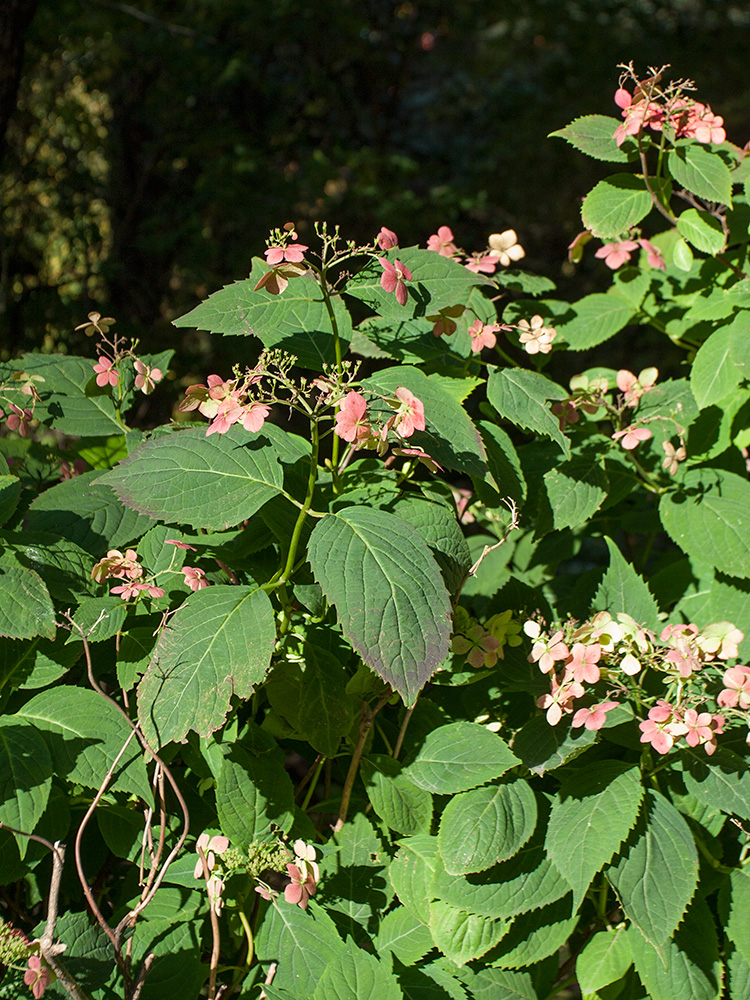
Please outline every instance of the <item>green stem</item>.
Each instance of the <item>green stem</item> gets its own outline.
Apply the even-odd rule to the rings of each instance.
[[[317,477],[319,445],[319,438],[317,421],[313,420],[311,424],[311,445],[310,468],[305,499],[297,518],[292,535],[285,565],[278,580],[278,584],[285,584],[292,574],[305,520],[312,505]]]

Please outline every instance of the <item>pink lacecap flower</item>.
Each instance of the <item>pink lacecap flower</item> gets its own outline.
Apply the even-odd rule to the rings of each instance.
[[[588,730],[593,731],[601,729],[605,723],[607,713],[619,705],[619,703],[610,701],[591,706],[590,708],[583,708],[578,710],[575,714],[571,723],[572,728],[577,728],[583,726]]]
[[[464,262],[464,266],[472,272],[477,273],[494,274],[498,263],[498,258],[494,257],[489,254],[478,254],[469,259]]]
[[[316,853],[314,847],[299,839],[294,842],[295,862],[287,864],[287,869],[291,882],[284,890],[285,901],[299,906],[303,909],[307,908],[309,897],[315,894],[319,877],[319,870],[315,859]]]
[[[187,543],[176,540],[165,540],[165,544],[175,545],[176,547],[184,550],[197,551],[196,547],[191,545]]]
[[[631,240],[624,240],[624,241],[605,244],[595,252],[595,258],[604,259],[605,263],[610,269],[614,270],[620,267],[625,262],[630,260],[632,251],[638,249],[638,243]]]
[[[457,251],[454,241],[454,237],[450,228],[446,226],[440,226],[436,234],[430,236],[427,242],[427,249],[436,252],[440,255],[447,257],[452,257]]]
[[[163,589],[147,583],[135,581],[127,583],[117,587],[111,588],[110,593],[117,594],[127,601],[133,598],[137,598],[143,591],[147,591],[152,598],[159,598],[164,596],[165,592]]]
[[[398,247],[398,238],[396,233],[382,226],[376,238],[376,243],[380,249],[385,251]]]
[[[270,412],[270,407],[255,401],[245,404],[241,404],[232,399],[226,399],[218,404],[217,412],[206,432],[206,437],[216,433],[221,434],[226,433],[230,427],[239,422],[246,431],[256,432],[261,429]]]
[[[573,712],[572,704],[575,699],[583,697],[585,690],[581,684],[571,680],[566,671],[561,683],[553,673],[551,679],[551,693],[541,696],[537,701],[537,706],[546,710],[546,717],[549,724],[554,726],[558,724],[562,717],[563,713],[569,714]]]
[[[400,386],[395,391],[395,397],[400,401],[401,405],[396,415],[397,419],[396,426],[400,435],[405,438],[411,436],[415,430],[424,431],[426,427],[423,403],[407,388]]]
[[[599,680],[600,671],[597,665],[602,653],[601,646],[596,643],[589,645],[577,642],[573,644],[570,657],[564,665],[576,682],[594,684]]]
[[[215,854],[222,854],[229,848],[229,839],[222,835],[216,835],[210,838],[204,831],[198,838],[196,844],[196,854],[199,850],[203,851],[206,861],[206,866],[210,874],[215,866]],[[204,873],[202,860],[199,854],[194,870],[194,878],[200,878],[204,877]]]
[[[39,955],[31,955],[28,960],[28,967],[24,975],[24,983],[31,988],[34,1000],[40,1000],[51,981],[51,974],[49,968],[43,964]]]
[[[295,263],[299,263],[303,261],[304,257],[304,253],[308,248],[308,246],[295,243],[291,243],[284,247],[271,247],[265,251],[266,261],[268,265],[272,267],[284,261]]]
[[[484,325],[479,318],[467,329],[472,338],[471,347],[472,352],[479,353],[482,349],[486,347],[490,348],[495,347],[497,340],[496,333],[502,328],[497,324],[492,324]]]
[[[679,714],[669,703],[662,699],[648,712],[648,719],[643,721],[639,724],[642,734],[639,742],[650,743],[656,751],[664,754],[673,748],[675,738],[686,733],[687,729]]]
[[[96,384],[101,387],[108,385],[117,386],[119,379],[119,375],[117,371],[113,369],[113,361],[101,355],[98,359],[98,363],[93,366],[93,370],[97,373]]]
[[[666,270],[666,265],[661,250],[653,245],[649,240],[641,238],[638,242],[640,246],[647,254],[647,263],[652,267],[662,270]]]
[[[721,707],[730,708],[738,707],[744,710],[750,709],[750,666],[739,665],[726,669],[723,676],[724,687],[716,700]]]
[[[90,577],[98,582],[102,582],[109,577],[133,581],[140,580],[143,574],[143,568],[138,562],[138,556],[135,550],[127,549],[125,555],[119,550],[108,550],[106,557],[96,562]]]
[[[563,632],[559,630],[548,639],[536,639],[528,658],[530,662],[537,662],[541,673],[548,673],[553,669],[555,661],[564,660],[570,655],[568,647],[562,640]]]
[[[185,584],[194,592],[207,588],[210,585],[208,580],[205,577],[205,571],[201,568],[185,566],[182,570],[184,577]]]
[[[135,387],[142,390],[146,394],[152,393],[156,385],[163,378],[163,374],[160,369],[146,365],[138,358],[134,364],[135,369],[137,373],[135,379]]]
[[[644,394],[652,389],[658,377],[658,369],[651,367],[642,370],[637,378],[631,371],[623,369],[618,371],[616,378],[617,387],[624,393],[625,402],[629,406],[634,406]]]
[[[645,441],[651,438],[652,432],[647,428],[631,425],[623,430],[616,432],[612,435],[613,440],[621,440],[622,447],[626,450],[634,450],[640,442]]]
[[[382,256],[379,260],[384,272],[381,277],[380,283],[382,288],[389,293],[395,293],[396,298],[400,305],[405,306],[408,298],[405,282],[412,280],[412,272],[397,259],[392,263]]]
[[[358,445],[372,437],[372,430],[367,417],[367,404],[365,398],[355,391],[350,391],[344,398],[336,415],[335,433],[344,440]]]
[[[33,418],[33,411],[27,408],[22,409],[13,403],[9,403],[10,412],[6,419],[6,423],[9,429],[13,431],[17,431],[21,437],[28,437],[30,428],[30,423]]]
[[[699,713],[694,709],[688,709],[684,715],[684,722],[687,728],[685,736],[686,741],[692,748],[700,744],[705,745],[706,751],[710,756],[716,748],[715,739],[715,731],[712,726],[713,718],[710,713]]]

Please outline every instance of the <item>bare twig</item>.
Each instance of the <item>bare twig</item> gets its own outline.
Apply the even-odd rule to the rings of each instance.
[[[518,510],[514,500],[506,498],[504,502],[508,508],[511,514],[511,521],[505,530],[499,541],[491,545],[485,545],[481,554],[469,571],[468,576],[476,576],[479,567],[487,555],[505,543],[512,531],[518,528]]]
[[[269,970],[264,981],[264,985],[271,985],[275,975],[278,966],[278,962],[272,962],[269,967]],[[265,990],[261,990],[258,1000],[266,1000],[267,994],[266,996]]]
[[[333,828],[333,832],[338,832],[343,826],[346,820],[351,796],[357,772],[368,733],[373,724],[375,717],[392,695],[392,691],[389,687],[381,696],[372,710],[368,710],[367,703],[363,701],[361,716],[359,736],[352,758],[343,789],[341,803],[337,820]]]
[[[164,21],[139,9],[128,4],[116,2],[112,0],[92,0],[106,8],[118,11],[152,26],[163,28],[171,34],[195,38],[199,37],[210,42],[215,42],[213,38],[206,38],[193,29],[185,26]]]
[[[198,846],[197,850],[201,863],[208,896],[210,917],[212,933],[212,950],[209,967],[208,1000],[216,1000],[216,978],[220,954],[220,930],[217,909],[217,904],[208,889],[211,875],[206,855],[202,847]]]
[[[416,701],[415,704],[406,711],[393,751],[392,756],[395,761],[398,757],[402,748],[406,730],[416,706]]]

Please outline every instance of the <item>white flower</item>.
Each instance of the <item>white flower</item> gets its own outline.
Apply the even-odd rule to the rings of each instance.
[[[507,267],[513,262],[520,260],[525,256],[525,252],[518,242],[517,235],[513,229],[509,229],[499,234],[494,234],[490,235],[489,240],[490,251],[489,256],[497,258],[502,265]]]

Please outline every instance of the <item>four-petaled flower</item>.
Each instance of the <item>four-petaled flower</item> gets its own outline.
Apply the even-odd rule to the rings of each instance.
[[[687,728],[679,714],[669,703],[660,699],[655,706],[649,710],[648,719],[638,724],[642,733],[640,743],[650,743],[657,752],[663,754],[667,753],[672,749],[675,739],[687,732]]]
[[[604,259],[605,264],[612,270],[618,269],[624,263],[630,260],[632,252],[638,248],[638,243],[632,240],[624,240],[624,241],[609,243],[604,245],[595,252],[595,258]]]
[[[569,714],[573,713],[573,701],[584,696],[585,690],[581,684],[571,679],[569,675],[565,672],[561,683],[553,673],[551,679],[551,693],[544,695],[537,699],[537,706],[546,710],[547,722],[553,726],[557,725],[562,717],[563,713]]]
[[[471,344],[471,351],[478,354],[484,347],[491,348],[495,347],[497,340],[496,334],[502,329],[509,329],[496,324],[484,324],[479,318],[467,329],[472,339]]]
[[[649,367],[642,370],[637,377],[628,370],[622,369],[617,372],[616,381],[618,387],[623,394],[625,403],[630,407],[634,407],[643,395],[652,389],[658,377],[658,369],[654,367]]]
[[[491,635],[482,625],[477,623],[469,628],[465,634],[456,635],[452,641],[452,651],[459,655],[466,655],[466,662],[474,668],[486,667],[491,669],[498,661],[498,650],[501,644],[499,639]]]
[[[38,1000],[43,996],[46,988],[51,983],[51,973],[49,968],[43,962],[39,955],[31,955],[28,960],[28,967],[24,975],[24,983],[31,988],[33,999]]]
[[[198,855],[194,870],[194,878],[204,878],[203,860],[201,857],[201,851],[205,857],[207,870],[210,874],[215,866],[216,859],[215,854],[223,854],[229,847],[229,839],[222,835],[216,835],[210,838],[204,831],[198,838],[196,844],[196,852]]]
[[[525,256],[525,252],[523,248],[518,242],[517,234],[513,229],[509,229],[499,234],[493,234],[489,236],[490,256],[497,259],[503,266],[507,267],[513,262],[520,260]]]
[[[210,585],[208,580],[205,577],[205,572],[202,568],[185,566],[180,570],[183,574],[185,584],[194,592],[207,588]]]
[[[680,462],[685,461],[687,455],[685,446],[682,444],[676,448],[668,441],[663,441],[662,446],[665,453],[665,457],[662,462],[662,468],[671,476],[676,475]]]
[[[395,293],[396,298],[400,305],[405,306],[408,298],[405,282],[412,280],[412,272],[403,264],[397,260],[392,263],[385,258],[378,258],[383,269],[383,273],[380,280],[381,287],[388,293]]]
[[[314,847],[299,839],[294,842],[294,863],[287,864],[287,871],[291,880],[284,890],[284,896],[286,901],[306,909],[310,896],[315,894],[320,876],[318,866],[315,860],[316,852]]]
[[[553,669],[555,661],[564,660],[570,655],[568,647],[562,640],[564,633],[560,630],[556,631],[550,638],[541,637],[541,629],[538,623],[534,621],[528,621],[524,624],[523,631],[535,641],[528,658],[529,662],[537,662],[541,673],[548,673]]]
[[[738,707],[744,710],[750,709],[750,667],[742,665],[737,665],[726,670],[723,676],[723,683],[725,687],[718,695],[717,702],[721,707],[728,708]]]
[[[96,384],[101,387],[109,385],[116,386],[119,380],[119,375],[116,369],[113,368],[114,362],[104,356],[99,356],[98,363],[93,366],[93,370],[97,373]]]
[[[553,342],[557,335],[555,328],[545,326],[543,317],[535,314],[530,321],[523,319],[518,322],[519,336],[519,341],[526,352],[531,355],[538,353],[546,354],[551,352]]]
[[[148,366],[139,359],[137,359],[134,364],[136,372],[135,383],[135,387],[141,390],[145,394],[149,394],[153,392],[157,383],[163,378],[163,374],[161,370],[155,367]]]
[[[647,428],[634,425],[629,425],[628,427],[612,434],[612,439],[616,441],[620,440],[623,448],[627,450],[634,450],[638,444],[651,438],[652,432]]]
[[[265,251],[266,261],[269,266],[273,267],[283,262],[298,263],[302,262],[304,258],[304,253],[308,248],[308,246],[295,243],[291,243],[283,247],[278,246],[269,248]]]
[[[498,262],[498,258],[488,253],[486,254],[475,254],[463,263],[466,268],[474,273],[494,274],[496,270]]]
[[[605,725],[607,713],[620,704],[617,702],[608,701],[584,708],[579,709],[573,717],[571,725],[574,729],[583,726],[588,730],[595,731],[600,729]]]
[[[436,252],[441,256],[450,257],[457,253],[457,248],[454,242],[454,237],[450,228],[446,226],[440,226],[436,234],[429,236],[427,243],[427,249]]]
[[[358,445],[369,439],[372,435],[372,430],[367,415],[367,403],[363,396],[355,391],[351,391],[343,398],[336,416],[335,433],[345,441]]]
[[[130,582],[110,589],[110,593],[118,595],[124,600],[129,600],[133,598],[137,598],[142,592],[147,591],[152,598],[157,598],[164,597],[165,593],[164,589],[144,582]]]
[[[638,240],[640,246],[646,253],[649,266],[662,270],[666,270],[666,265],[660,249],[655,246],[647,239],[642,238]]]
[[[13,403],[8,403],[10,411],[6,419],[7,426],[10,430],[18,432],[20,436],[24,438],[29,436],[30,427],[33,417],[33,413],[31,409],[27,408],[22,409]],[[0,409],[0,418],[3,412]]]
[[[577,641],[572,647],[570,656],[565,665],[574,680],[580,683],[594,684],[599,680],[600,672],[598,665],[602,652],[601,646],[595,642],[587,646]]]
[[[379,248],[384,251],[398,247],[398,238],[396,233],[382,226],[381,229],[376,238],[376,242]]]
[[[388,421],[395,420],[395,427],[403,438],[411,437],[415,430],[424,431],[426,427],[423,403],[407,388],[400,386],[395,390],[395,397],[400,405],[395,417]]]

